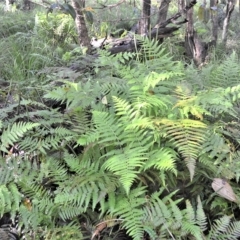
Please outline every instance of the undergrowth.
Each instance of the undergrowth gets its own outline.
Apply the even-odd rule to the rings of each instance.
[[[1,206],[0,211],[1,217],[10,212],[12,218],[17,217],[25,236],[30,239],[37,239],[44,236],[44,239],[87,239],[99,237],[106,239],[121,239],[125,236],[135,239],[237,239],[240,235],[239,229],[238,200],[232,203],[215,192],[210,186],[213,179],[221,179],[230,183],[237,199],[239,195],[238,187],[239,131],[238,108],[240,92],[240,87],[236,79],[239,74],[238,59],[234,54],[217,66],[211,64],[202,70],[191,68],[185,69],[181,62],[174,61],[162,46],[158,46],[154,41],[142,40],[142,48],[145,52],[119,54],[113,57],[105,51],[100,51],[99,56],[92,64],[91,75],[77,75],[69,69],[68,79],[61,78],[62,67],[54,67],[54,73],[49,70],[50,61],[41,51],[37,57],[33,53],[15,59],[16,72],[11,73],[5,65],[6,76],[22,83],[20,90],[13,96],[19,99],[2,105],[0,114],[1,124],[1,133],[0,148],[2,152],[1,163]],[[35,85],[38,74],[42,77],[41,87]],[[53,108],[48,105],[49,101],[55,102],[58,107]],[[230,73],[228,78],[224,77],[223,73]],[[26,83],[25,79],[35,79]],[[26,47],[33,47],[26,42]],[[23,87],[29,84],[29,88]]]
[[[70,54],[69,45],[74,44],[75,34],[70,17],[62,15],[39,15],[34,19],[20,14],[15,17],[24,19],[13,23],[9,15],[3,16],[5,27],[0,27],[1,40],[0,68],[0,132],[1,167],[0,172],[0,217],[10,216],[13,222],[17,218],[18,226],[17,233],[28,239],[157,239],[236,239],[240,237],[239,200],[239,154],[239,100],[240,96],[239,73],[240,69],[238,56],[235,52],[217,62],[211,62],[201,69],[196,69],[193,65],[185,66],[168,52],[168,45],[160,45],[156,42],[141,39],[141,51],[134,53],[125,53],[112,56],[106,51],[101,50],[96,58],[78,57],[81,72],[77,72],[64,65],[74,58],[76,52]],[[211,188],[214,181],[221,182],[221,187],[225,192]]]

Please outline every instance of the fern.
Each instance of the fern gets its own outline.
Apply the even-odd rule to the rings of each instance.
[[[205,139],[205,132],[206,126],[203,122],[187,119],[179,120],[175,121],[173,120],[164,119],[160,120],[156,120],[156,124],[160,125],[160,129],[163,129],[166,133],[171,142],[179,149],[179,151],[183,156],[188,168],[190,172],[191,179],[193,178],[196,161],[200,151],[201,146]]]
[[[15,123],[10,127],[9,125],[8,128],[5,130],[4,130],[1,136],[1,145],[0,149],[3,151],[7,152],[7,147],[12,146],[21,138],[23,137],[24,133],[40,125],[37,123],[26,123],[20,122],[19,124]]]
[[[239,76],[240,72],[239,68],[238,59],[236,52],[233,52],[232,54],[225,59],[224,60],[221,64],[212,69],[210,76],[208,76],[206,80],[206,77],[205,80],[204,85],[207,87],[209,85],[212,87],[224,87],[222,88],[232,87],[238,84],[239,84]]]
[[[230,87],[220,86],[213,88],[217,83],[215,77],[221,77],[225,64],[229,68],[229,63],[223,62],[216,74],[210,69],[201,71],[196,69],[186,70],[180,62],[175,62],[163,47],[153,40],[137,39],[141,42],[142,48],[138,53],[125,53],[114,56],[105,51],[100,51],[99,56],[94,62],[92,71],[88,78],[78,73],[74,73],[62,67],[42,70],[42,74],[53,81],[60,80],[61,85],[56,86],[52,84],[36,91],[42,103],[32,101],[32,92],[24,89],[23,94],[29,96],[29,100],[22,100],[17,104],[10,104],[1,111],[1,149],[7,153],[1,158],[0,180],[1,216],[8,213],[19,218],[19,226],[23,226],[28,235],[32,230],[39,237],[50,239],[62,238],[82,239],[85,234],[87,239],[94,238],[97,234],[101,238],[115,239],[119,230],[135,240],[146,238],[153,239],[217,239],[221,235],[223,239],[233,239],[239,237],[239,223],[227,217],[219,218],[219,208],[224,207],[224,214],[229,215],[233,213],[235,205],[230,205],[223,199],[219,202],[209,184],[209,179],[215,178],[219,175],[238,180],[239,137],[238,114],[239,86],[236,82],[238,70],[235,62]],[[51,109],[48,104],[50,101],[62,103],[59,109]],[[14,146],[20,151],[11,155],[9,148]],[[21,66],[21,54],[17,54],[16,65]],[[115,224],[113,229],[111,224],[102,224],[106,219]],[[72,78],[74,82],[62,80],[66,76]],[[99,221],[102,228],[97,225],[94,232],[93,225]],[[59,34],[64,29],[59,27]]]
[[[119,217],[119,219],[123,221],[123,227],[126,228],[129,235],[133,237],[133,239],[140,239],[143,237],[144,231],[141,220],[142,216],[142,212],[141,208],[145,202],[145,198],[143,194],[144,194],[145,191],[143,187],[139,187],[139,188],[132,190],[128,196],[124,197],[121,194],[116,200],[116,204],[113,211],[112,210],[111,214],[120,216]]]
[[[197,202],[196,218],[196,224],[200,227],[201,231],[205,231],[207,228],[207,218],[204,212],[202,203],[200,198],[198,195]]]
[[[231,221],[231,217],[227,216],[224,216],[218,220],[215,221],[209,234],[208,239],[236,239],[240,236],[239,225],[240,224],[239,221],[232,223]]]

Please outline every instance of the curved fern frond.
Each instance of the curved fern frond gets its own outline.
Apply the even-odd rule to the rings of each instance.
[[[149,154],[149,158],[146,162],[144,166],[144,170],[146,170],[152,168],[152,167],[161,171],[167,171],[167,170],[171,171],[176,174],[177,174],[176,165],[175,167],[176,155],[170,149],[166,148],[159,148],[161,149],[151,151]]]
[[[199,121],[187,119],[176,120],[162,119],[158,119],[154,121],[160,128],[166,132],[168,139],[172,142],[174,146],[176,146],[183,157],[189,170],[191,179],[192,179],[195,171],[195,165],[203,143],[205,139],[207,126],[203,123]]]
[[[200,228],[203,232],[204,231],[207,229],[207,218],[204,212],[202,203],[200,198],[198,195],[197,202],[196,218],[196,223]]]
[[[124,197],[123,195],[120,195],[116,197],[116,203],[115,207],[111,213],[112,214],[120,217],[118,218],[123,221],[122,226],[126,229],[128,234],[135,240],[141,239],[142,238],[144,233],[144,229],[142,223],[142,206],[145,204],[146,200],[144,195],[145,193],[145,188],[143,187],[138,187],[137,189],[133,189],[129,194],[129,195]]]
[[[223,217],[215,221],[215,222],[211,228],[211,230],[208,236],[208,239],[218,239],[222,240],[227,239],[238,239],[240,236],[240,223],[239,221],[231,222],[231,217],[227,216],[223,216]]]
[[[12,146],[20,139],[21,139],[26,132],[40,125],[37,123],[30,123],[18,122],[20,123],[15,123],[11,126],[8,126],[8,128],[3,130],[3,132],[1,136],[1,141],[0,150],[6,152],[7,152],[7,147]]]

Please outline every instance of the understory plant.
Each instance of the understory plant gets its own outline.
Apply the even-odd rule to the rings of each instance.
[[[0,113],[1,121],[1,131],[0,148],[2,152],[0,182],[1,215],[10,214],[12,219],[18,218],[20,228],[27,239],[117,239],[237,239],[240,235],[240,221],[238,212],[239,150],[239,131],[238,106],[240,94],[240,85],[231,78],[231,85],[214,85],[222,70],[228,66],[230,61],[237,63],[238,59],[232,56],[221,63],[220,67],[212,66],[218,71],[212,71],[210,75],[190,67],[186,70],[181,62],[173,61],[163,46],[159,46],[157,42],[144,39],[141,44],[142,48],[136,53],[126,53],[111,55],[106,51],[100,51],[98,58],[94,60],[90,74],[69,75],[69,79],[61,79],[58,74],[51,90],[47,86],[41,103],[35,98],[25,99],[21,97],[18,102],[5,106]],[[214,179],[220,179],[232,186],[235,200],[231,202],[214,191],[211,185]],[[237,76],[240,70],[235,63],[233,70]],[[57,104],[50,106],[49,101]],[[45,78],[49,77],[45,70]],[[200,75],[206,78],[196,78]]]

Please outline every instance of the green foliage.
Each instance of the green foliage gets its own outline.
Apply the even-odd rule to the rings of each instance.
[[[28,32],[32,30],[34,26],[34,17],[32,13],[24,13],[20,12],[10,13],[7,14],[3,12],[5,11],[0,11],[1,12],[0,17],[1,26],[0,27],[0,38],[6,38],[10,36],[19,32]]]
[[[48,13],[46,14],[51,13],[55,10],[59,10],[61,12],[66,14],[70,14],[74,21],[76,17],[76,14],[74,8],[70,5],[66,3],[62,4],[57,3],[53,3],[50,7],[47,12]]]
[[[0,181],[1,216],[9,211],[12,216],[19,215],[19,222],[24,228],[48,239],[89,239],[101,235],[107,239],[113,239],[118,235],[117,231],[123,231],[133,239],[215,239],[220,235],[225,239],[235,239],[240,236],[239,230],[239,218],[233,219],[229,217],[233,212],[232,207],[225,199],[220,202],[211,188],[210,179],[225,177],[231,180],[239,180],[239,145],[238,101],[240,89],[235,80],[238,73],[237,58],[229,58],[234,64],[230,87],[214,86],[213,78],[209,79],[204,71],[200,72],[205,78],[195,78],[200,70],[185,70],[180,62],[173,61],[170,55],[154,41],[140,39],[143,49],[137,53],[124,53],[113,56],[105,51],[99,51],[99,57],[94,61],[92,74],[87,77],[69,71],[64,76],[70,76],[69,80],[63,80],[63,73],[68,68],[54,67],[55,76],[48,68],[41,71],[58,86],[43,85],[39,92],[41,103],[37,102],[34,94],[29,94],[28,101],[23,98],[3,108],[0,113],[1,121],[1,149],[5,152],[1,160]],[[54,109],[46,105],[49,101],[58,102],[59,109]],[[223,62],[218,68],[219,76],[227,62]],[[223,206],[227,209],[219,215],[219,208]],[[16,154],[11,150],[13,146],[19,150]],[[235,192],[238,183],[231,183]]]
[[[11,129],[9,125],[8,128],[3,130],[3,132],[1,136],[1,151],[7,151],[7,149],[6,147],[14,145],[14,143],[18,141],[26,132],[38,126],[40,124],[34,123],[17,123],[19,124],[14,123],[11,127]]]
[[[216,64],[217,65],[213,64],[208,66],[200,73],[201,75],[202,83],[205,88],[213,87],[216,88],[220,87],[223,88],[231,87],[235,86],[239,84],[239,78],[240,72],[238,64],[238,55],[234,51],[230,56],[226,57],[225,55],[225,57],[220,65]]]
[[[231,217],[227,216],[225,216],[215,221],[212,227],[212,230],[210,231],[208,239],[236,239],[239,237],[240,233],[239,229],[240,225],[240,222],[231,222]]]
[[[35,25],[34,30],[41,38],[45,39],[46,42],[50,41],[50,43],[56,46],[63,46],[68,43],[72,43],[72,40],[77,41],[75,27],[74,22],[71,16],[60,12],[54,12],[47,15],[45,14],[47,13],[38,13],[35,17]]]

